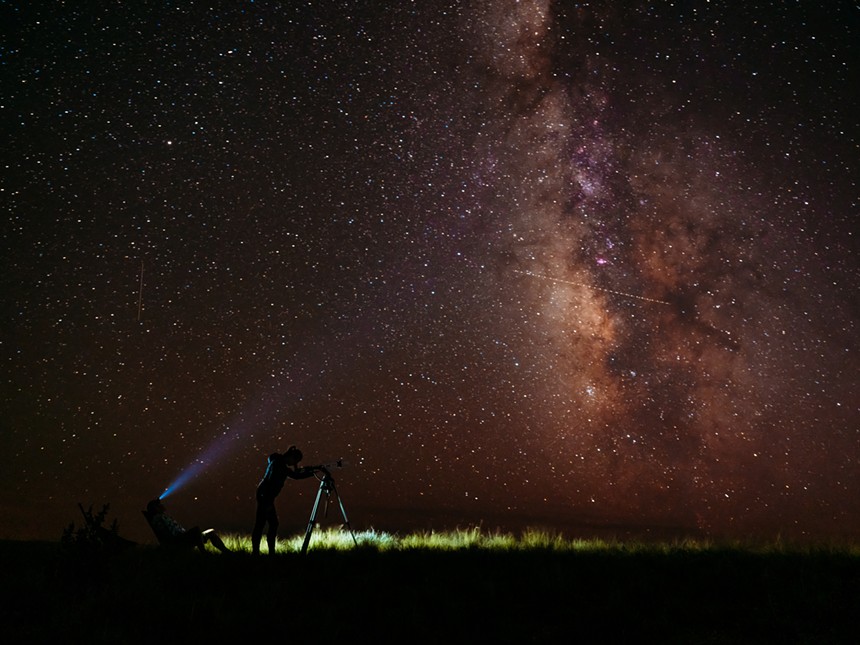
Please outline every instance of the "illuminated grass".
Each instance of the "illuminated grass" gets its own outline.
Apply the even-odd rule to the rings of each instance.
[[[568,538],[551,531],[529,529],[518,535],[501,532],[484,532],[479,526],[445,531],[426,531],[400,535],[371,529],[352,533],[338,528],[315,529],[308,550],[319,551],[350,551],[354,550],[384,552],[431,551],[449,552],[460,551],[521,552],[526,551],[635,554],[667,555],[727,551],[766,554],[795,553],[840,553],[860,557],[860,546],[807,545],[801,546],[786,544],[779,540],[767,543],[719,542],[690,538],[671,541],[642,542],[629,540]],[[251,539],[249,535],[227,534],[221,536],[228,547],[235,552],[251,553]],[[305,536],[299,535],[279,538],[277,546],[277,554],[299,553]],[[265,555],[268,551],[265,538],[260,546]]]

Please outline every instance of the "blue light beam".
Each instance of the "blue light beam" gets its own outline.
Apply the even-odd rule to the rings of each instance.
[[[341,363],[342,378],[352,373],[361,354],[357,349],[370,335],[370,319],[350,320],[340,320],[341,328],[330,333],[327,342],[317,341],[306,345],[326,350],[310,352],[305,357],[305,365],[294,370],[285,383],[279,380],[273,380],[257,399],[240,409],[228,423],[225,430],[210,443],[173,481],[158,498],[166,498],[199,476],[205,469],[213,467],[238,445],[242,442],[251,429],[270,427],[275,419],[284,412],[289,400],[302,401],[319,392],[325,384],[337,375],[326,368],[330,356],[338,356]],[[368,306],[374,310],[383,310],[388,307],[383,302],[379,307]]]
[[[248,413],[241,409],[227,425],[227,429],[217,436],[213,440],[170,484],[160,495],[158,499],[164,499],[195,479],[206,469],[213,467],[232,451],[241,442],[251,429],[269,427],[278,414],[282,412],[282,402],[285,396],[274,396],[268,399],[263,394],[257,401],[255,406],[246,406],[256,412]]]

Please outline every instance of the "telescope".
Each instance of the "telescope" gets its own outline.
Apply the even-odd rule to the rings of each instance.
[[[327,471],[333,469],[340,469],[344,468],[348,464],[341,457],[339,459],[321,464],[312,466],[305,467],[309,470],[318,471]]]

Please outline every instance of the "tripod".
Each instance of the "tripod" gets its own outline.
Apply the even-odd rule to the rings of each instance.
[[[316,498],[313,507],[301,550],[303,556],[307,551],[313,530],[316,523],[319,511],[321,497],[324,493],[326,497],[324,516],[327,516],[328,506],[332,493],[337,500],[344,523],[351,535],[356,546],[357,546],[357,541],[351,527],[341,498],[337,491],[335,484],[334,479],[326,469],[322,469],[324,475],[320,480],[320,484]]]

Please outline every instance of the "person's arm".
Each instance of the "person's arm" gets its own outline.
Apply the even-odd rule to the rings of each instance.
[[[304,467],[300,468],[292,469],[287,470],[288,477],[292,479],[303,479],[311,477],[315,474],[316,468],[312,467]]]

